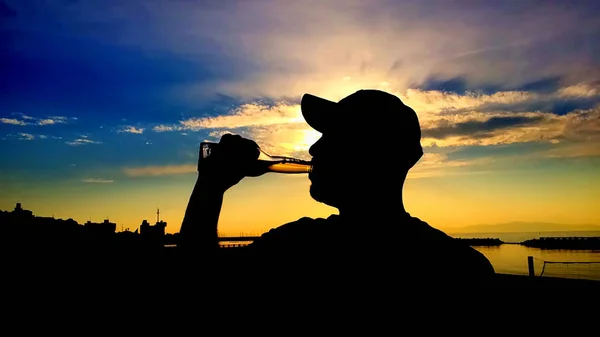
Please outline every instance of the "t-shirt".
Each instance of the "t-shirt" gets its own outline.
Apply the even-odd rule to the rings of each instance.
[[[306,217],[270,230],[247,247],[238,251],[244,262],[245,272],[255,275],[265,275],[270,278],[281,279],[287,278],[307,280],[313,282],[339,282],[358,281],[362,282],[381,281],[418,285],[428,284],[465,285],[476,285],[488,281],[494,274],[494,270],[490,262],[478,251],[408,214],[386,222],[370,223],[366,221],[344,221],[337,215],[332,215],[326,219],[320,218],[314,219]]]

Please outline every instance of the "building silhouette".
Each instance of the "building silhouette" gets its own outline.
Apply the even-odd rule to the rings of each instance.
[[[154,240],[162,240],[165,235],[165,231],[167,224],[165,221],[160,220],[160,212],[157,208],[157,219],[156,223],[152,226],[145,218],[140,226],[140,235],[142,238]]]
[[[116,231],[116,223],[110,222],[109,219],[105,219],[102,223],[95,223],[88,220],[83,227],[86,234],[94,236],[99,238],[112,236]]]
[[[21,217],[32,217],[33,215],[32,211],[23,209],[21,203],[16,203],[16,205],[14,209],[11,213],[14,215]]]
[[[150,225],[150,224],[147,220],[143,220],[142,224],[140,226],[140,235],[143,237],[161,237],[165,235],[165,230],[167,223],[163,221],[159,221],[154,225]]]

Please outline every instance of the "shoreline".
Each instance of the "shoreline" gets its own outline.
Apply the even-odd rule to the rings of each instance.
[[[521,242],[505,242],[497,238],[463,238],[457,237],[455,239],[473,246],[482,247],[488,247],[499,246],[503,244],[515,244],[527,247],[545,249],[568,250],[600,250],[600,237],[541,237],[538,239],[532,239]]]

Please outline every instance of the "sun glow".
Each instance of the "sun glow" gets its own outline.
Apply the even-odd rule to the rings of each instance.
[[[306,151],[321,137],[321,133],[313,129],[305,129],[301,131],[301,140],[299,140],[296,144],[296,151]]]

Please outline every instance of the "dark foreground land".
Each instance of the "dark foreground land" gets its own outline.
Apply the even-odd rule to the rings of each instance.
[[[124,246],[119,249],[112,247],[98,247],[89,241],[85,246],[56,248],[45,247],[45,250],[16,248],[7,255],[4,271],[5,278],[21,286],[36,288],[47,286],[51,289],[56,286],[63,287],[70,283],[81,291],[81,287],[90,291],[97,289],[108,289],[119,285],[152,291],[174,287],[181,289],[187,285],[195,289],[200,284],[213,281],[217,284],[231,284],[235,287],[243,288],[255,282],[270,284],[283,284],[297,281],[307,287],[318,287],[319,282],[328,282],[319,278],[319,274],[300,280],[300,276],[283,277],[275,270],[266,277],[252,274],[252,266],[244,266],[243,270],[237,271],[222,265],[216,267],[209,261],[183,259],[179,254],[178,247],[140,246]],[[600,289],[600,281],[544,277],[534,277],[517,275],[497,274],[493,283],[488,286],[495,288],[589,288]],[[379,283],[370,275],[357,274],[352,280],[344,280],[342,287],[350,286],[357,291],[362,287],[368,290]],[[444,274],[428,283],[444,287]],[[394,282],[402,286],[402,277],[398,277]]]
[[[134,287],[138,291],[154,293],[166,289],[202,288],[201,283],[213,282],[217,285],[234,284],[232,289],[247,288],[252,284],[256,287],[292,284],[301,284],[306,288],[318,288],[330,281],[318,272],[308,276],[301,274],[282,276],[277,267],[287,263],[273,256],[273,267],[257,273],[251,261],[233,266],[203,258],[184,259],[176,245],[178,235],[165,235],[162,221],[151,227],[144,221],[139,232],[115,232],[115,224],[108,222],[79,224],[71,219],[66,220],[36,217],[18,204],[13,212],[0,212],[0,223],[6,230],[3,237],[3,279],[12,284],[29,289],[61,289],[68,292],[73,289],[87,293],[122,287]],[[380,288],[383,282],[395,288],[400,287],[407,281],[418,279],[415,275],[402,275],[402,260],[397,265],[385,267],[386,274],[392,279],[377,279],[377,275],[366,275],[362,272],[352,270],[349,277],[336,280],[336,284],[329,284],[329,289],[344,289],[350,287],[355,290]],[[600,281],[593,281],[498,274],[491,286],[497,288],[572,288],[590,287],[600,288]],[[591,243],[597,244],[597,238],[560,240],[546,239],[538,241],[545,246],[550,247],[567,245],[580,248]],[[500,245],[502,241],[495,239],[464,239],[469,245]],[[422,280],[435,287],[444,287],[444,275],[439,275],[435,280]],[[236,248],[222,248],[228,251]],[[372,269],[377,273],[382,269]],[[174,247],[165,247],[171,243]]]

